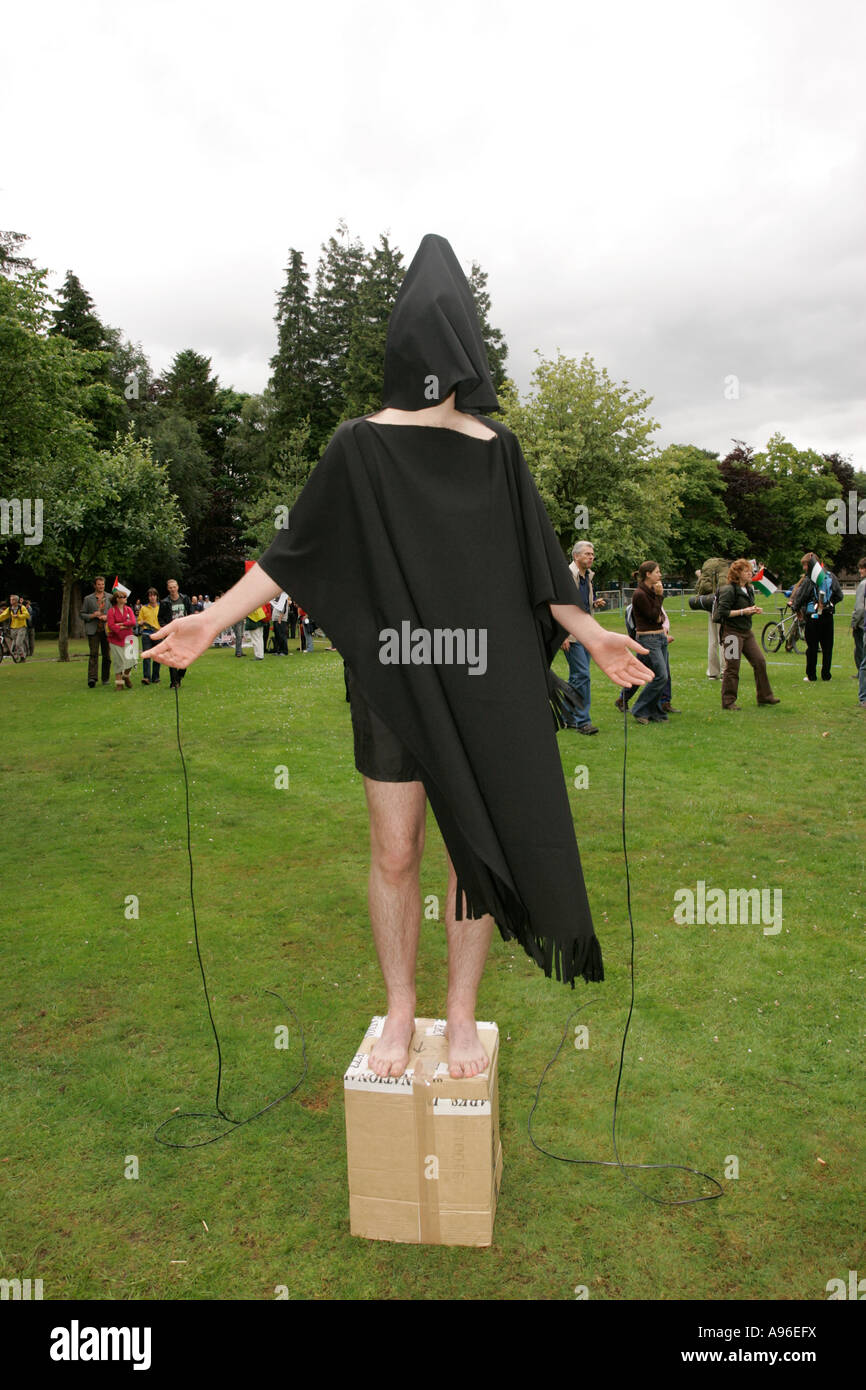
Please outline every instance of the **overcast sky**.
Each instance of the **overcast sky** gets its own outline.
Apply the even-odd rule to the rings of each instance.
[[[384,230],[409,260],[424,232],[446,235],[467,271],[474,258],[488,271],[493,321],[507,335],[510,375],[528,389],[535,351],[583,355],[653,396],[659,443],[688,442],[724,452],[735,435],[761,447],[777,428],[798,446],[841,451],[866,469],[866,419],[862,407],[866,333],[864,85],[866,6],[834,0],[585,3],[581,0],[324,0],[320,3],[31,0],[4,14],[0,226],[30,235],[29,255],[50,268],[55,288],[71,267],[90,293],[102,318],[142,345],[157,371],[187,346],[210,356],[222,383],[255,392],[265,387],[275,343],[274,308],[290,245],[302,249],[312,273],[322,244],[342,217],[369,248]],[[739,399],[726,399],[728,377],[737,377]]]

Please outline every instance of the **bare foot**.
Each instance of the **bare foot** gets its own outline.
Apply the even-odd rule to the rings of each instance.
[[[490,1062],[478,1035],[474,1018],[470,1016],[451,1016],[447,1022],[447,1035],[449,1042],[449,1071],[452,1078],[470,1078],[484,1071]]]
[[[409,1048],[414,1032],[415,1020],[413,1015],[389,1013],[385,1020],[382,1035],[376,1039],[368,1058],[369,1069],[380,1076],[400,1076],[405,1072],[409,1058]]]

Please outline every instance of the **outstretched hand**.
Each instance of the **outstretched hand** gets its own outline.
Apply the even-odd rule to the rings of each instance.
[[[159,642],[158,647],[152,647],[147,655],[150,659],[175,668],[186,669],[210,646],[214,638],[213,626],[205,611],[174,619],[151,635],[151,642]]]
[[[598,633],[593,635],[592,647],[587,647],[593,659],[600,668],[613,682],[622,687],[641,684],[654,679],[655,672],[643,664],[633,653],[638,652],[647,654],[648,650],[626,635],[607,631],[599,626]]]

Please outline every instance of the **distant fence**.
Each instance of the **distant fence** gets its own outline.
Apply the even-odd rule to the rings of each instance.
[[[624,610],[632,601],[635,591],[634,586],[620,588],[596,590],[596,597],[605,599],[605,609],[598,609],[598,613]],[[676,612],[682,616],[686,611],[687,598],[695,591],[685,589],[681,587],[666,587],[664,591],[664,605],[668,613]]]

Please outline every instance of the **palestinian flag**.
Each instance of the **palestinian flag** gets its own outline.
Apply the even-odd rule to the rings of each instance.
[[[778,591],[777,585],[770,579],[765,570],[763,565],[756,572],[751,581],[755,590],[764,596],[767,597]]]

